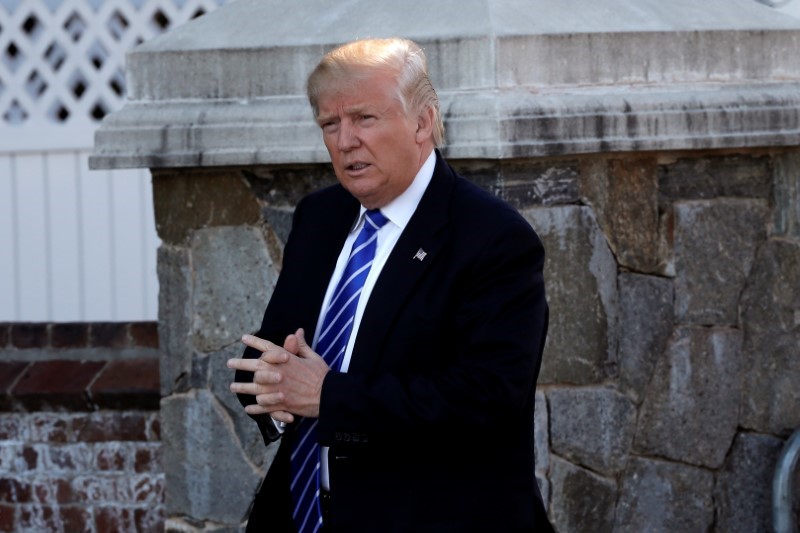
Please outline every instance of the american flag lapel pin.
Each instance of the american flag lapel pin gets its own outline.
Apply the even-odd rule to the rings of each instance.
[[[412,259],[416,260],[423,261],[427,254],[422,248],[420,248],[413,257]]]

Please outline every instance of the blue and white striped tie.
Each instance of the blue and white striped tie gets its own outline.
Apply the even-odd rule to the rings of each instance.
[[[378,209],[366,211],[365,223],[354,244],[344,271],[337,285],[323,321],[316,347],[317,351],[334,371],[339,371],[351,331],[360,295],[374,259],[377,245],[377,232],[388,220]],[[295,436],[296,440],[291,458],[291,470],[292,474],[291,491],[294,506],[293,517],[300,533],[317,532],[322,524],[319,475],[320,466],[319,447],[316,436],[317,418],[302,418],[298,423]]]

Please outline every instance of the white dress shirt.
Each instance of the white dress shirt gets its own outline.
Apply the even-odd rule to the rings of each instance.
[[[390,254],[417,207],[432,178],[436,160],[436,154],[432,151],[410,185],[402,194],[380,209],[382,213],[389,221],[378,230],[376,254],[362,290],[356,310],[352,329],[339,372],[347,372],[364,310],[377,280]],[[315,350],[324,317],[336,286],[346,266],[354,242],[364,223],[366,209],[362,206],[355,222],[341,250],[336,267],[330,280],[320,313],[312,346]],[[321,487],[330,490],[327,455],[328,447],[321,447]]]

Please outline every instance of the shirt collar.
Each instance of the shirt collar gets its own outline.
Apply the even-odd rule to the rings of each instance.
[[[393,200],[380,209],[383,215],[391,222],[403,230],[414,213],[432,178],[436,161],[435,149],[431,153],[423,164],[412,182],[406,190]],[[361,205],[358,218],[351,231],[355,231],[361,227],[367,209]]]

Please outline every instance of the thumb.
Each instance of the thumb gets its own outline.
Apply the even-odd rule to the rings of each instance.
[[[295,333],[294,336],[296,340],[298,349],[297,354],[304,357],[307,357],[312,354],[315,354],[311,348],[307,343],[305,337],[303,328],[299,328]]]

